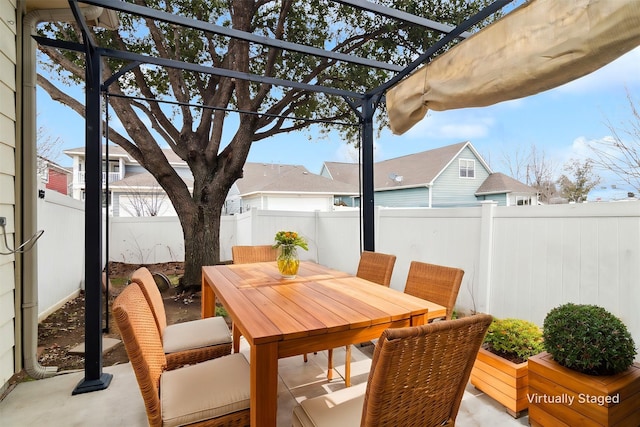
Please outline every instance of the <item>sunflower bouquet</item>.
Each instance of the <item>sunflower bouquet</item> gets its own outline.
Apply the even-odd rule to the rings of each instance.
[[[284,278],[295,278],[299,267],[299,260],[296,248],[299,247],[305,250],[308,250],[308,245],[305,239],[295,232],[291,231],[278,231],[275,236],[275,243],[273,247],[278,249],[277,264],[280,272]]]

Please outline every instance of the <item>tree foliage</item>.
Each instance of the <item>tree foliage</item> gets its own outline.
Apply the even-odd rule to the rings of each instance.
[[[131,69],[109,87],[109,104],[125,131],[109,128],[109,138],[124,149],[154,176],[173,204],[180,219],[185,239],[185,285],[199,286],[201,265],[219,262],[219,230],[221,210],[228,190],[242,174],[242,169],[252,144],[278,134],[305,129],[312,119],[358,123],[357,117],[343,98],[232,78],[147,65]],[[334,2],[246,0],[128,0],[136,4],[254,34],[400,65],[408,64],[440,38],[440,34]],[[120,14],[121,24],[117,31],[95,30],[95,38],[100,46],[240,72],[321,85],[363,93],[391,78],[385,71],[261,45],[139,17]],[[82,102],[71,97],[59,84],[78,84],[84,80],[84,56],[73,52],[41,46],[42,58],[50,76],[38,75],[38,82],[52,97],[84,115]],[[456,25],[490,2],[486,0],[386,0],[379,3],[447,24]],[[72,24],[48,23],[38,30],[50,38],[81,42],[78,29]],[[168,146],[188,165],[193,175],[193,191],[189,189],[164,156],[160,146]],[[121,61],[110,59],[104,62],[104,77],[109,77],[126,65]],[[346,126],[338,129],[347,141],[354,141],[358,127]],[[170,106],[160,104],[149,99],[178,101]],[[377,121],[379,126],[386,125],[382,114]],[[240,110],[238,114],[229,112],[229,108]]]
[[[564,166],[564,170],[570,175],[563,174],[558,181],[561,188],[561,195],[571,202],[581,203],[586,201],[589,192],[599,184],[600,178],[593,173],[593,162],[589,159],[582,161],[576,159],[572,159]]]

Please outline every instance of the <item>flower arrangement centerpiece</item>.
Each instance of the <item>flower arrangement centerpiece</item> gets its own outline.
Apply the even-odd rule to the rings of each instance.
[[[305,239],[295,232],[291,231],[278,231],[275,236],[275,243],[273,247],[278,249],[277,261],[278,269],[284,278],[291,279],[296,277],[299,266],[299,260],[297,252],[297,246],[308,251],[308,245]]]

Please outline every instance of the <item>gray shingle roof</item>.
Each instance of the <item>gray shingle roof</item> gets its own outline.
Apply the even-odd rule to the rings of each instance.
[[[357,188],[353,189],[350,185],[343,182],[337,181],[315,174],[309,172],[304,166],[298,165],[285,165],[247,162],[244,166],[243,171],[243,178],[237,180],[236,182],[240,195],[245,195],[258,192],[285,192],[308,193],[347,194],[357,194]]]
[[[477,190],[475,194],[478,195],[515,192],[524,193],[537,193],[534,188],[522,183],[519,181],[502,173],[492,173],[481,185]]]

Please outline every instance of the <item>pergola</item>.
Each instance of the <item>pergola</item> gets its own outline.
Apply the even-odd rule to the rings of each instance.
[[[365,11],[441,34],[441,38],[405,68],[399,66],[366,58],[270,38],[180,16],[118,0],[86,0],[82,3],[258,44],[336,61],[341,61],[384,71],[393,76],[386,82],[363,93],[325,86],[263,76],[106,48],[97,44],[76,0],[68,0],[82,34],[83,45],[37,37],[39,44],[85,53],[86,59],[86,171],[85,274],[86,303],[85,378],[74,390],[74,394],[104,389],[110,384],[111,376],[102,372],[102,315],[101,310],[102,245],[101,238],[102,214],[102,96],[113,82],[135,67],[147,64],[307,91],[318,92],[341,97],[355,113],[361,133],[362,167],[362,190],[361,204],[363,249],[374,251],[374,188],[373,171],[374,114],[381,103],[386,102],[392,130],[401,134],[423,117],[427,108],[442,109],[484,105],[529,95],[554,87],[595,70],[640,43],[639,29],[615,38],[605,34],[607,28],[594,32],[595,26],[573,23],[574,28],[581,30],[576,37],[607,40],[600,49],[585,48],[584,55],[565,57],[566,61],[546,68],[536,61],[527,69],[527,61],[540,56],[547,58],[546,50],[555,48],[544,41],[528,45],[539,33],[528,34],[531,22],[544,29],[560,21],[560,16],[544,17],[549,5],[567,4],[562,13],[581,7],[599,8],[610,15],[610,10],[631,7],[631,1],[611,2],[607,0],[534,0],[510,13],[503,19],[472,35],[467,31],[508,5],[513,0],[498,0],[454,27],[364,0],[332,0]],[[502,53],[501,67],[505,67],[514,54],[514,65],[507,70],[493,71],[506,79],[516,77],[513,83],[499,84],[486,68],[479,70],[479,65],[494,66],[497,59],[479,50],[479,45]],[[103,80],[101,65],[103,58],[115,58],[129,63],[114,75]],[[504,40],[504,21],[509,23],[508,30],[521,38],[509,47],[510,40]],[[467,38],[454,48],[432,61],[433,55],[455,41]],[[626,26],[640,28],[638,10],[636,15]],[[619,28],[621,23],[605,16],[604,21]],[[581,61],[582,67],[572,66],[569,73],[560,70]],[[533,14],[527,10],[537,11],[536,19],[542,18],[545,22],[532,21]],[[466,86],[459,82],[472,79],[476,85]],[[454,90],[447,91],[448,82],[456,84]],[[465,62],[475,53],[474,62]],[[606,6],[606,2],[618,4],[612,7]],[[518,72],[526,68],[526,77]],[[487,73],[493,83],[486,83]],[[435,84],[427,84],[435,76]],[[536,69],[545,71],[536,75]],[[505,52],[505,45],[512,50]],[[417,71],[424,64],[429,64]]]

